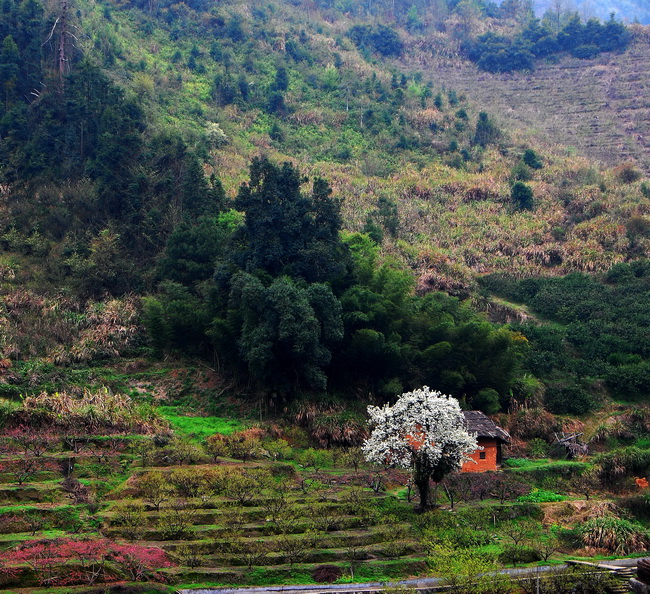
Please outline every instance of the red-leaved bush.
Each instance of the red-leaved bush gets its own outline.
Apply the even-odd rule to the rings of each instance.
[[[12,445],[26,456],[30,456],[39,457],[51,449],[55,441],[55,437],[52,432],[42,429],[37,431],[25,424],[21,424],[17,426],[9,429],[4,432],[4,436]]]
[[[84,584],[91,585],[98,582],[107,582],[125,579],[133,581],[144,581],[148,580],[165,581],[155,570],[173,565],[163,550],[153,547],[145,547],[133,544],[119,544],[107,539],[87,540],[62,539],[28,541],[13,550],[5,551],[0,557],[0,564],[4,567],[26,565],[33,569],[41,586]]]

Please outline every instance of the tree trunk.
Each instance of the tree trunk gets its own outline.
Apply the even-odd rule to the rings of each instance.
[[[419,493],[420,502],[419,509],[421,511],[426,511],[430,506],[430,492],[429,483],[428,479],[424,480],[420,480],[415,483]]]
[[[419,460],[416,460],[413,473],[413,482],[418,490],[420,500],[419,511],[425,511],[430,508],[430,474],[424,466]]]
[[[67,15],[68,11],[67,0],[62,0],[60,7],[61,13],[59,26],[60,28],[59,39],[58,54],[57,58],[59,75],[62,81],[65,73],[67,60],[66,51],[67,33]]]
[[[454,495],[449,489],[445,483],[442,483],[450,503],[451,511],[454,511],[455,499]]]

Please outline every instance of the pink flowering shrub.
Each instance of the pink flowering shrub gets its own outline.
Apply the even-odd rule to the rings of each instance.
[[[107,539],[87,540],[62,539],[29,541],[12,550],[6,551],[0,555],[0,566],[14,569],[21,565],[26,565],[33,570],[41,586],[55,586],[117,581],[123,579],[134,581],[145,581],[151,579],[164,582],[164,578],[155,570],[173,565],[166,554],[162,549],[154,547],[146,547],[133,544],[119,544]]]

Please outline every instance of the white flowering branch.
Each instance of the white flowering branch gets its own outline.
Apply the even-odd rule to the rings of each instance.
[[[425,387],[403,394],[393,406],[386,405],[382,407],[368,406],[372,432],[362,448],[367,460],[374,463],[412,469],[414,473],[414,481],[420,492],[421,508],[428,506],[428,487],[429,479],[439,482],[448,473],[459,469],[462,465],[477,448],[476,436],[469,434],[465,427],[464,417],[457,399]]]

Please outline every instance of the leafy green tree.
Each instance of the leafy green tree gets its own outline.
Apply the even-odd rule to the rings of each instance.
[[[172,336],[172,330],[169,323],[165,318],[164,309],[159,299],[152,297],[145,297],[143,300],[143,322],[146,329],[149,340],[157,356],[161,356],[164,349],[168,347]]]
[[[523,182],[518,181],[513,184],[511,191],[511,199],[516,207],[523,210],[531,210],[533,207],[533,193],[531,188]]]
[[[219,106],[224,106],[232,104],[238,96],[237,86],[231,75],[227,71],[222,75],[217,75],[214,80],[213,85],[213,96]]]
[[[409,272],[390,262],[378,265],[378,246],[367,236],[355,234],[346,238],[352,259],[352,285],[341,294],[342,315],[345,326],[345,339],[337,349],[329,371],[334,385],[344,387],[356,384],[371,392],[390,398],[403,390],[401,386],[416,381],[438,386],[459,398],[464,397],[471,401],[483,389],[491,389],[505,396],[513,386],[529,344],[522,335],[505,329],[500,329],[481,319],[466,305],[462,305],[459,300],[440,293],[417,297],[413,295],[413,279]]]
[[[540,161],[539,157],[536,152],[532,149],[525,149],[522,159],[525,164],[532,169],[540,169],[543,167],[543,163]]]
[[[547,388],[545,398],[548,407],[552,412],[560,414],[569,414],[580,415],[585,414],[592,410],[595,404],[594,398],[586,389],[579,385],[574,384],[572,385],[552,385]]]
[[[154,470],[141,475],[138,479],[137,485],[143,500],[151,505],[159,512],[161,504],[170,499],[172,491],[172,487],[169,483],[166,476],[160,470]]]
[[[209,323],[209,313],[206,306],[202,300],[185,286],[172,281],[165,281],[160,284],[158,296],[146,298],[144,302],[144,322],[153,347],[159,355],[164,348],[181,349],[189,352],[200,353],[204,352],[209,343],[206,333]]]
[[[161,220],[164,229],[169,232],[185,218],[191,220],[199,216],[215,216],[223,204],[223,191],[218,180],[214,179],[211,187],[208,183],[196,155],[188,148],[187,144],[177,132],[163,131],[152,138],[147,148],[146,163],[149,169],[148,203],[142,207],[147,211],[159,211],[164,214]]]
[[[238,214],[233,212],[223,214],[217,217],[200,217],[192,224],[188,221],[183,221],[168,237],[166,246],[158,265],[159,276],[189,286],[208,280],[214,274],[217,259],[226,255],[230,238],[237,227]]]
[[[243,258],[255,268],[259,268],[274,277],[284,274],[302,278],[309,282],[320,282],[332,280],[344,272],[344,250],[338,235],[341,224],[340,201],[332,197],[328,183],[318,178],[314,180],[311,195],[306,195],[299,189],[302,181],[299,171],[287,162],[279,168],[265,159],[256,159],[251,163],[249,184],[242,185],[235,203],[236,207],[245,212],[245,232],[248,248]]]
[[[279,66],[276,71],[275,79],[273,85],[273,87],[276,91],[283,92],[287,91],[289,83],[288,73],[286,68],[283,66]]]
[[[258,385],[266,390],[280,390],[287,395],[304,389],[325,389],[327,380],[324,369],[331,360],[330,346],[342,338],[342,323],[337,311],[340,307],[331,290],[324,285],[302,289],[287,277],[276,278],[267,289],[257,278],[245,273],[239,273],[233,278],[230,305],[231,311],[239,323],[240,331],[238,341],[241,354]],[[319,319],[318,312],[324,317]]]
[[[500,137],[500,133],[498,129],[489,117],[486,112],[480,112],[477,121],[474,135],[472,140],[473,144],[484,147],[495,142]]]
[[[282,93],[276,91],[271,93],[268,100],[267,109],[268,113],[277,115],[282,116],[286,114],[287,108],[284,97]]]
[[[93,174],[99,183],[99,193],[103,212],[107,218],[128,221],[132,214],[137,212],[139,204],[138,195],[134,193],[134,179],[131,165],[140,153],[141,149],[141,137],[137,130],[133,128],[130,117],[122,110],[116,107],[107,107],[102,114],[98,134],[98,142],[96,154],[92,167]]]
[[[112,229],[107,228],[100,231],[96,236],[91,239],[86,253],[75,252],[63,262],[69,271],[71,277],[70,281],[78,293],[84,296],[98,297],[105,293],[117,295],[126,292],[131,285],[134,273],[132,264],[126,257],[121,236]]]
[[[15,99],[20,71],[19,62],[19,49],[12,36],[8,35],[3,41],[0,51],[0,84],[4,97],[4,107],[6,111],[9,107],[10,103]]]
[[[478,392],[478,393],[473,399],[473,407],[486,413],[487,414],[494,414],[500,410],[499,394],[496,390],[489,388],[484,388]]]
[[[136,501],[127,501],[116,505],[113,509],[113,516],[110,524],[119,526],[118,531],[121,536],[133,542],[142,538],[146,523],[145,513],[145,507],[143,503]]]

